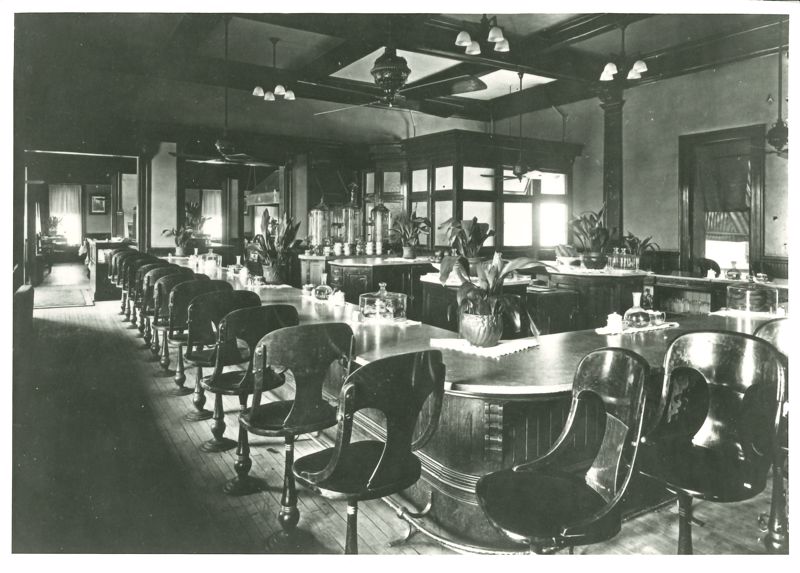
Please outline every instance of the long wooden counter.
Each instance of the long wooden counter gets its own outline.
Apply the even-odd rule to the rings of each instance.
[[[673,339],[684,332],[709,329],[751,332],[765,319],[740,319],[711,316],[682,318],[680,327],[634,334],[604,336],[589,330],[541,336],[539,347],[494,360],[447,350],[442,350],[446,367],[446,393],[437,433],[424,449],[418,452],[423,468],[423,479],[404,493],[411,504],[421,508],[432,498],[432,506],[427,518],[446,536],[469,543],[499,547],[508,544],[484,518],[475,498],[474,488],[479,476],[544,454],[557,437],[568,415],[573,375],[581,358],[592,350],[607,346],[628,348],[641,354],[654,369],[660,369],[666,350]],[[375,324],[360,322],[356,305],[336,306],[304,296],[298,289],[261,287],[256,289],[265,304],[288,303],[298,308],[301,322],[347,321],[355,332],[357,362],[363,364],[394,354],[430,349],[430,339],[454,337],[453,332],[426,325]],[[385,437],[380,416],[358,416],[357,423],[362,436]],[[587,439],[602,429],[597,414],[587,411],[578,423],[583,425]],[[654,502],[633,489],[629,513],[634,513]],[[333,376],[325,388],[326,398],[335,402],[342,380]],[[281,399],[293,395],[291,384],[274,391]],[[657,373],[653,378],[653,385],[660,385]],[[649,391],[658,395],[660,388],[652,387]],[[237,279],[231,279],[236,288],[241,287]],[[586,442],[574,444],[576,448],[584,447]]]

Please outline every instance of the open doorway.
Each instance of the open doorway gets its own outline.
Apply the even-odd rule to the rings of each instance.
[[[104,241],[116,236],[135,242],[138,193],[137,158],[133,157],[46,151],[25,151],[26,190],[25,223],[26,250],[25,267],[27,280],[34,286],[34,308],[43,308],[93,305],[92,270],[97,255],[91,247],[93,241]]]

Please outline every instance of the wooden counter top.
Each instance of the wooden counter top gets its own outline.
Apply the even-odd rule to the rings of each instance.
[[[628,348],[637,352],[647,359],[651,366],[660,367],[667,348],[673,339],[682,333],[695,330],[729,330],[751,333],[765,318],[739,319],[715,316],[680,317],[680,327],[676,328],[625,335],[599,335],[589,330],[541,336],[539,347],[506,356],[496,360],[443,349],[444,362],[447,366],[446,391],[452,394],[481,397],[501,396],[512,399],[550,396],[571,391],[573,375],[581,358],[594,349],[609,346]],[[277,288],[261,287],[255,289],[264,304],[287,303],[297,307],[301,323],[337,321],[347,322],[353,329],[356,339],[357,362],[364,364],[383,357],[408,352],[430,349],[430,340],[434,338],[451,338],[455,336],[453,332],[424,324],[413,325],[361,322],[357,305],[349,304],[338,306],[303,295],[302,291],[289,287]],[[237,277],[229,280],[237,288],[244,288]]]
[[[333,266],[358,266],[369,267],[392,266],[430,265],[431,263],[427,258],[407,259],[400,257],[363,256],[363,257],[338,258],[327,262]]]

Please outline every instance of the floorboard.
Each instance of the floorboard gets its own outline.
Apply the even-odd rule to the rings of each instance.
[[[35,310],[36,341],[34,374],[14,387],[12,551],[26,553],[263,553],[265,537],[279,529],[277,522],[283,467],[283,441],[254,437],[251,441],[252,475],[266,479],[268,491],[240,498],[223,495],[221,485],[234,474],[235,451],[203,454],[198,447],[210,437],[210,421],[187,422],[182,417],[192,409],[191,396],[175,397],[168,394],[174,386],[171,374],[165,376],[135,329],[120,320],[118,301],[108,301],[92,307]],[[769,509],[769,489],[752,500],[737,504],[698,503],[694,514],[707,525],[694,528],[694,549],[699,554],[763,554],[756,517]],[[677,509],[670,507],[625,522],[619,536],[608,542],[578,549],[579,554],[674,554],[677,541]],[[359,550],[370,554],[446,554],[451,552],[419,534],[396,548],[388,543],[405,535],[407,526],[380,500],[359,504]],[[314,535],[322,552],[342,553],[345,529],[345,502],[332,502],[299,487],[300,526]],[[225,397],[226,436],[237,436],[238,398]],[[297,456],[317,450],[317,441],[306,439],[296,442]],[[193,384],[194,372],[187,372],[187,385]],[[211,394],[205,407],[214,407]]]

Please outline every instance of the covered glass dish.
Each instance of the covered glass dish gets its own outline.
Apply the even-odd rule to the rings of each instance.
[[[379,285],[379,291],[372,293],[367,293],[359,295],[359,306],[361,314],[364,319],[372,319],[402,321],[406,320],[407,295],[403,293],[399,293],[391,292],[386,290],[386,283],[382,282]]]
[[[777,309],[779,300],[778,295],[778,289],[770,285],[757,283],[751,281],[732,284],[727,287],[727,301],[726,305],[730,309],[760,312],[773,312]]]

